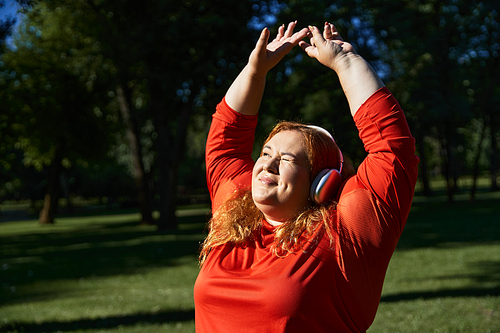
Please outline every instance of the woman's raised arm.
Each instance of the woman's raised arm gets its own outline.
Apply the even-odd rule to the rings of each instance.
[[[352,45],[344,41],[333,24],[325,23],[323,35],[317,27],[310,26],[309,30],[310,44],[301,40],[299,44],[306,53],[312,58],[314,58],[327,67],[335,71],[338,76],[342,87],[349,103],[351,114],[354,115],[362,104],[376,91],[385,86],[371,66],[357,53]]]
[[[268,71],[274,67],[285,55],[289,53],[294,46],[298,44],[300,40],[306,37],[308,32],[307,27],[298,32],[293,33],[297,21],[289,23],[285,32],[285,25],[280,26],[276,38],[270,43],[268,43],[270,33],[267,28],[263,29],[254,49],[250,55],[248,63],[229,88],[225,97],[227,103],[233,110],[246,115],[253,115],[257,114],[262,98],[265,86],[265,81]]]

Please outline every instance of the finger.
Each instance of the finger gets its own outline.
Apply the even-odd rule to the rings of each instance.
[[[285,26],[284,24],[282,25],[278,28],[278,32],[276,37],[275,40],[278,40],[282,38],[284,34],[284,30]]]
[[[309,30],[306,28],[304,28],[299,31],[295,33],[291,36],[290,41],[293,45],[297,45],[298,43],[299,42],[306,37],[307,37],[308,33]]]
[[[320,45],[324,44],[325,40],[317,27],[313,26],[309,26],[309,30],[311,31],[312,35],[311,41],[311,45],[318,47],[318,45]]]
[[[300,41],[298,44],[300,48],[301,47],[305,52],[307,50],[305,49],[312,47],[312,45],[304,41]]]
[[[314,47],[315,46],[314,41],[312,29],[312,26],[309,26],[308,28],[309,32],[308,30],[308,36],[310,41],[310,45]]]
[[[334,25],[330,23],[329,25],[331,32],[332,38],[334,39],[343,40],[338,31]]]
[[[323,34],[324,39],[328,40],[331,39],[332,39],[332,30],[330,24],[327,22],[325,22]]]
[[[307,37],[309,37],[310,41],[311,44],[312,42],[312,37],[313,37],[312,33],[308,27],[307,29]]]
[[[300,40],[299,45],[308,56],[312,58],[317,58],[318,54],[317,48],[310,44],[304,41],[301,41]]]
[[[267,27],[263,29],[256,44],[256,45],[255,49],[259,51],[260,52],[265,51],[267,46],[270,33]]]
[[[293,35],[293,31],[296,25],[297,21],[293,22],[290,22],[284,35],[285,38],[288,38],[292,36]]]

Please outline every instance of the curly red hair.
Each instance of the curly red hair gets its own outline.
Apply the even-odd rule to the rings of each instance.
[[[202,246],[199,259],[202,266],[212,248],[227,243],[232,243],[237,246],[244,246],[253,239],[262,226],[263,215],[255,205],[252,198],[251,189],[247,188],[236,193],[223,204],[214,214],[209,223],[209,233]],[[312,203],[294,220],[286,222],[277,227],[275,231],[275,240],[272,250],[278,256],[285,256],[290,253],[303,249],[305,243],[318,234],[319,228],[323,228],[332,241],[335,228],[333,220],[336,201],[331,201],[321,205],[316,205]],[[311,127],[297,122],[283,121],[275,126],[265,141],[264,145],[276,134],[283,131],[298,131],[302,134],[310,168],[310,181],[323,169],[340,168],[341,154],[338,147],[331,137]],[[343,180],[354,174],[354,169],[349,161],[344,161],[342,172]]]

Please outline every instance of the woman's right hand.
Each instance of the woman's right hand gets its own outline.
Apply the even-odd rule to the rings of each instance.
[[[290,22],[285,32],[285,25],[280,26],[276,37],[272,42],[268,44],[270,33],[267,28],[263,29],[255,48],[250,55],[248,65],[255,75],[261,76],[265,76],[267,72],[279,63],[283,57],[291,51],[293,47],[297,45],[301,40],[307,36],[309,29],[305,28],[295,33],[293,31],[297,23],[295,20],[295,22]]]
[[[235,111],[245,115],[254,115],[258,113],[265,86],[266,76],[269,70],[273,68],[284,56],[290,52],[293,47],[299,43],[299,41],[307,36],[309,29],[305,28],[293,34],[296,22],[290,22],[286,30],[284,25],[280,26],[276,37],[272,42],[268,43],[270,33],[267,27],[262,31],[254,49],[250,55],[248,63],[231,85],[226,94],[225,99],[228,105]]]

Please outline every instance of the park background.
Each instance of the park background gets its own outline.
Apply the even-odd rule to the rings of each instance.
[[[389,268],[379,311],[370,332],[500,332],[500,195],[499,188],[500,94],[499,73],[500,31],[497,2],[456,0],[354,1],[167,0],[144,2],[125,0],[0,0],[0,328],[0,332],[194,332],[193,284],[198,271],[197,254],[209,218],[210,204],[205,182],[204,145],[213,111],[238,72],[242,69],[262,27],[268,26],[274,35],[279,24],[298,19],[299,27],[331,21],[371,64],[401,103],[417,143],[417,153],[421,160],[416,194],[409,220]],[[365,156],[336,75],[309,59],[297,47],[268,76],[255,149],[279,118],[321,124],[334,132],[337,142],[356,166]]]

